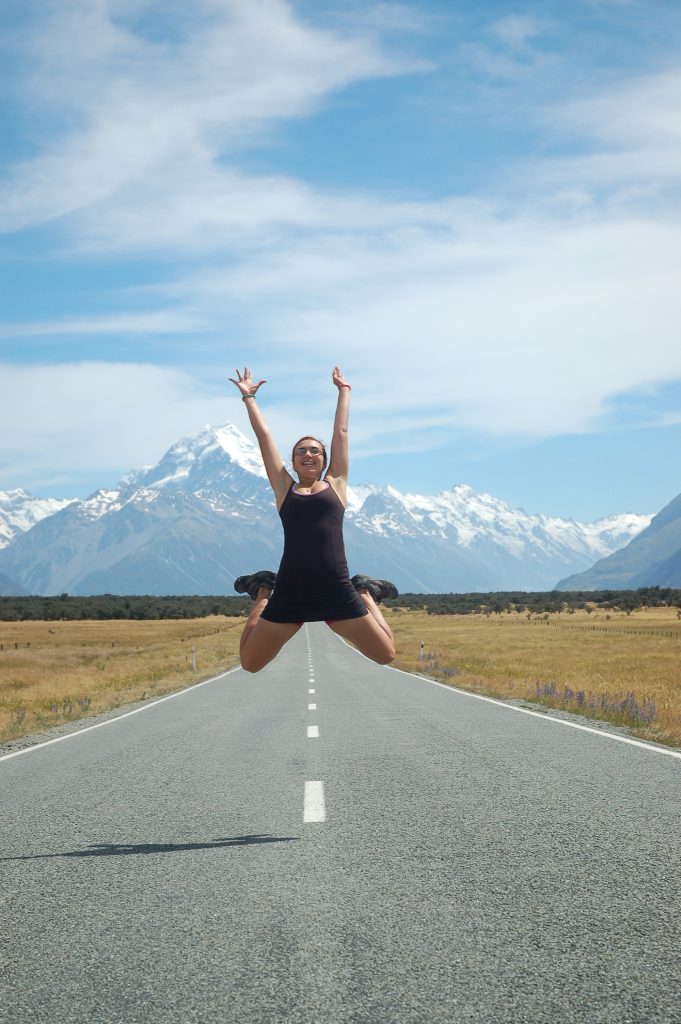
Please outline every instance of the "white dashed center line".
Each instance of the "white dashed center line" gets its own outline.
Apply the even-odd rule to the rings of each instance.
[[[304,822],[324,822],[326,819],[326,812],[323,781],[309,781],[305,782],[304,793]]]
[[[319,738],[319,727],[316,725],[311,725],[307,727],[307,738]]]
[[[313,688],[309,689],[308,690],[308,694],[310,694],[311,695],[316,693],[315,689]]]
[[[316,711],[317,707],[316,703],[308,703],[308,711]]]

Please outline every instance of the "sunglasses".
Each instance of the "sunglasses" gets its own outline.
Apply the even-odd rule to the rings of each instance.
[[[315,446],[311,446],[309,447],[300,447],[295,450],[294,454],[301,457],[308,453],[313,456],[317,456],[323,454],[321,449]]]

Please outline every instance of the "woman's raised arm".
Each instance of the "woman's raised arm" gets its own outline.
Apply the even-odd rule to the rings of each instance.
[[[256,393],[265,380],[254,383],[250,369],[245,367],[243,375],[236,369],[237,379],[228,378],[238,389],[247,408],[250,423],[259,445],[268,479],[275,494],[276,504],[279,509],[289,489],[293,479],[286,469],[283,460],[272,435],[257,404]]]
[[[338,395],[330,453],[329,467],[326,476],[332,478],[336,483],[335,489],[345,504],[346,500],[346,489],[349,472],[349,456],[348,429],[351,386],[344,379],[339,367],[335,366],[333,372],[332,377],[334,385],[338,388]]]

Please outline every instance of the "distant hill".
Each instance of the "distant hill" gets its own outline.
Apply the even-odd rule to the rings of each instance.
[[[26,594],[26,591],[4,574],[0,572],[0,596],[22,596]]]
[[[675,498],[653,518],[649,526],[636,536],[624,547],[605,558],[599,560],[588,570],[562,579],[555,588],[562,591],[618,589],[635,589],[648,586],[681,587],[681,494]]]

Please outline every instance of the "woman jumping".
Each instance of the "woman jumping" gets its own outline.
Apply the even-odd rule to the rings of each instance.
[[[256,401],[256,392],[265,381],[253,382],[251,370],[237,371],[237,380],[229,378],[242,393],[284,529],[284,553],[277,573],[265,569],[236,579],[234,586],[238,593],[248,593],[254,603],[240,639],[240,663],[246,671],[257,672],[269,663],[307,621],[325,621],[330,628],[380,665],[393,661],[395,654],[393,635],[378,606],[383,598],[398,596],[394,584],[364,576],[349,577],[341,527],[347,502],[348,454],[349,385],[337,367],[333,368],[333,384],[339,389],[328,470],[325,446],[315,437],[303,436],[293,448],[293,469],[299,479],[297,484],[286,468]]]

